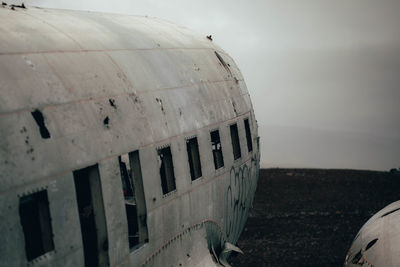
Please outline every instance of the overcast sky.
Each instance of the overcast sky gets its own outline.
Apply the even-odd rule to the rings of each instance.
[[[233,57],[242,71],[252,99],[260,129],[262,152],[262,167],[306,167],[375,169],[386,170],[400,165],[400,1],[372,0],[292,0],[212,1],[208,0],[196,1],[179,0],[167,1],[134,1],[130,0],[88,1],[39,1],[31,0],[24,3],[37,6],[141,15],[162,18],[187,27],[200,34],[212,34],[214,41]]]

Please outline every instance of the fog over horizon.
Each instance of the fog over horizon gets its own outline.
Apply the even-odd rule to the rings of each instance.
[[[71,1],[29,0],[25,4],[35,6],[139,15],[162,18],[186,27],[204,36],[212,34],[214,41],[234,58],[241,70],[250,93],[259,127],[259,134],[261,138],[261,167],[349,168],[356,169],[386,170],[400,166],[400,1],[348,0],[329,1],[325,0],[299,0],[209,1],[186,1],[182,0],[164,1],[130,1],[126,0],[104,1],[89,0],[76,2]],[[10,3],[18,3],[22,1],[6,1]]]

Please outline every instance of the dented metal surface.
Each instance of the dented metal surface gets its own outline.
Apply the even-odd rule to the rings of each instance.
[[[110,266],[203,266],[218,265],[218,258],[228,243],[235,244],[244,226],[257,184],[259,164],[258,132],[250,97],[242,76],[233,59],[207,37],[194,35],[186,29],[158,19],[87,12],[44,9],[31,7],[23,8],[3,6],[0,10],[0,228],[0,266],[20,266],[28,264],[35,266],[83,266],[85,261],[73,171],[92,166],[98,168],[106,227],[107,238],[98,249],[105,251]],[[129,248],[127,219],[118,157],[133,151],[139,151],[146,216],[141,218],[147,223],[148,237],[140,247]],[[25,240],[20,218],[20,198],[43,190],[47,191],[54,249],[29,262],[26,256]],[[156,150],[167,146],[171,148],[176,189],[163,196],[160,179],[160,164]],[[186,138],[197,136],[202,176],[191,181],[186,146]],[[215,170],[210,132],[219,129],[224,166]],[[237,123],[242,154],[234,161],[229,126]],[[244,121],[249,118],[253,151],[247,149]]]
[[[385,207],[368,220],[360,230],[353,242],[346,256],[344,266],[366,266],[375,266],[373,267],[382,266],[393,267],[400,266],[400,200]]]

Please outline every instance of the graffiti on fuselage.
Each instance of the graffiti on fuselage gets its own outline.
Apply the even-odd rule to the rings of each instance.
[[[259,159],[255,154],[250,161],[238,167],[232,167],[230,171],[229,183],[225,195],[225,226],[226,240],[234,244],[236,243],[247,219],[248,213],[253,200],[258,179],[259,169]]]

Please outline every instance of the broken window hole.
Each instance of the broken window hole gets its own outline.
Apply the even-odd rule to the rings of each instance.
[[[134,193],[134,188],[132,179],[131,175],[131,171],[128,154],[125,154],[118,157],[119,164],[120,168],[121,179],[123,190],[123,192],[125,199],[135,198]]]
[[[101,187],[101,179],[98,166],[97,164],[86,168],[73,171],[74,180],[77,204],[79,216],[83,248],[83,257],[84,255],[85,266],[108,266],[108,241],[106,222],[104,210],[104,204]]]
[[[190,173],[192,181],[202,176],[201,165],[199,151],[197,137],[196,137],[189,139],[186,141],[188,158],[190,169]]]
[[[138,150],[122,155],[118,157],[119,160],[121,177],[123,188],[128,227],[128,237],[130,249],[134,249],[147,242],[148,242],[147,215],[141,169],[139,154]]]
[[[32,112],[31,113],[33,117],[39,128],[41,137],[44,139],[47,139],[51,137],[49,132],[45,124],[44,118],[42,112],[39,110],[37,109]]]
[[[54,250],[53,235],[48,201],[47,190],[45,190],[26,196],[20,198],[19,203],[19,213],[25,239],[25,248],[28,261],[30,261],[50,251]]]
[[[373,240],[368,243],[365,249],[365,251],[366,251],[372,247],[374,244],[375,246],[375,244],[378,240],[378,238],[377,238]]]
[[[168,194],[168,193],[173,191],[176,189],[174,172],[173,165],[171,150],[169,146],[158,150],[157,151],[160,162],[160,171],[161,183],[163,194],[164,195]]]
[[[249,152],[251,152],[253,148],[252,143],[251,131],[250,130],[249,120],[248,118],[244,120],[246,136],[248,151]]]
[[[233,150],[234,160],[238,159],[241,157],[241,153],[239,137],[238,132],[237,124],[236,123],[230,126],[231,139],[232,145]]]
[[[381,216],[381,218],[382,218],[397,211],[400,210],[400,208],[396,208],[398,209],[395,209],[386,213]]]
[[[214,131],[210,133],[211,139],[211,143],[213,155],[215,169],[218,169],[224,166],[224,162],[223,158],[222,147],[220,139],[219,131],[217,130]]]

